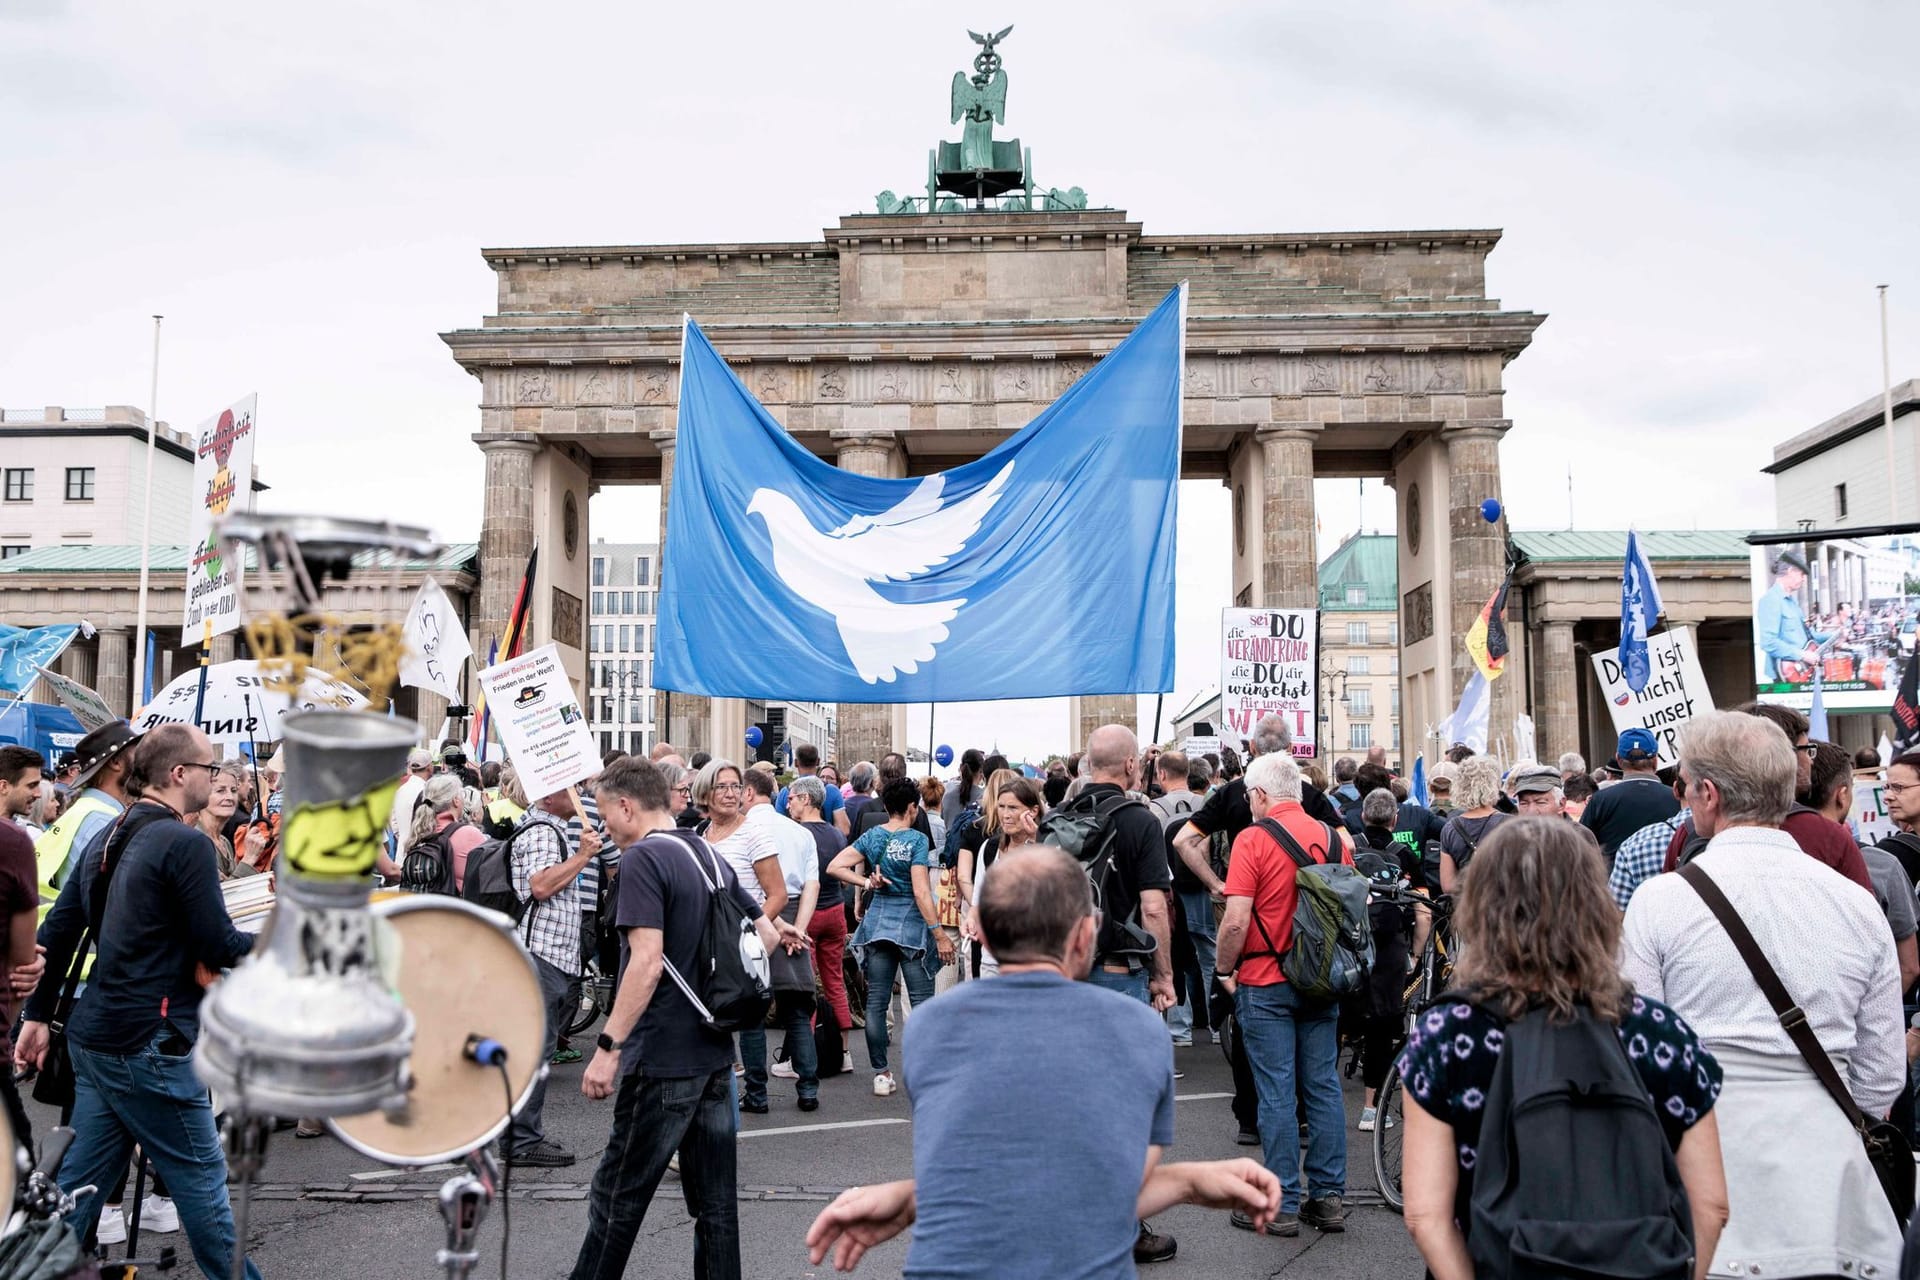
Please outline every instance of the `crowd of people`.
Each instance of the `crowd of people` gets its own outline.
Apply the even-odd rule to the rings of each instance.
[[[914,1178],[847,1191],[820,1215],[805,1240],[813,1261],[843,1268],[910,1226],[909,1275],[1123,1275],[1178,1253],[1150,1218],[1183,1201],[1226,1209],[1230,1226],[1275,1237],[1347,1229],[1349,1135],[1403,1124],[1406,1228],[1438,1280],[1507,1273],[1494,1178],[1515,1182],[1512,1095],[1543,1053],[1569,1054],[1644,1100],[1610,1169],[1571,1165],[1594,1206],[1632,1190],[1648,1226],[1633,1239],[1693,1275],[1892,1275],[1902,1260],[1902,1223],[1854,1129],[1856,1114],[1912,1137],[1920,864],[1920,754],[1880,760],[1814,740],[1798,712],[1759,704],[1694,717],[1667,768],[1650,733],[1630,729],[1598,770],[1576,755],[1510,765],[1458,746],[1416,797],[1380,751],[1321,770],[1296,758],[1283,721],[1260,721],[1245,749],[1190,759],[1107,725],[1037,778],[977,749],[962,753],[955,778],[913,777],[899,753],[841,768],[802,745],[790,772],[657,746],[646,759],[612,753],[580,788],[530,798],[511,765],[416,749],[398,789],[380,874],[408,890],[463,894],[470,869],[501,848],[547,1008],[550,1062],[585,1061],[583,1093],[614,1102],[573,1276],[619,1276],[669,1168],[696,1220],[695,1275],[740,1275],[735,1139],[740,1114],[770,1111],[769,1078],[790,1079],[799,1111],[819,1110],[822,1078],[856,1072],[855,1030],[874,1095],[902,1094],[914,1122]],[[56,811],[29,825],[51,778],[37,753],[0,747],[0,885],[15,1066],[43,1072],[60,1025],[76,1139],[62,1181],[98,1189],[80,1198],[73,1223],[85,1239],[112,1243],[135,1211],[149,1230],[182,1229],[203,1272],[226,1276],[236,1245],[215,1113],[189,1066],[203,988],[253,944],[228,918],[219,884],[273,867],[283,761],[237,766],[184,725],[136,736],[123,722],[91,733],[59,770]],[[1232,1062],[1234,1135],[1259,1158],[1168,1163],[1178,1051],[1211,1042]],[[1309,867],[1362,882],[1360,976],[1331,997],[1298,964]],[[686,977],[710,951],[716,901],[768,954],[766,1018],[723,1031]],[[578,1157],[545,1135],[543,1077],[501,1140],[511,1164],[558,1168]],[[1858,772],[1880,773],[1897,835],[1864,845],[1852,804]],[[591,1051],[563,1034],[594,968],[618,979]],[[1459,963],[1430,1004],[1407,1008],[1408,973],[1438,932]],[[151,1165],[155,1194],[122,1209],[134,1149]],[[1350,1106],[1340,1076],[1351,1051],[1365,1092]],[[1,1085],[16,1132],[31,1133],[15,1087]],[[1794,1005],[1781,1017],[1761,969]],[[1832,1098],[1823,1062],[1858,1109]],[[1378,1104],[1393,1075],[1402,1106]]]

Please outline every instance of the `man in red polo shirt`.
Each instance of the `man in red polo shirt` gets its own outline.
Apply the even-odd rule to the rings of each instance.
[[[1346,1164],[1345,1114],[1338,1072],[1338,1003],[1309,1003],[1295,994],[1278,965],[1292,938],[1298,864],[1260,821],[1236,837],[1225,888],[1227,908],[1218,936],[1217,973],[1235,998],[1237,1019],[1255,1079],[1264,1163],[1282,1181],[1282,1212],[1265,1228],[1272,1235],[1297,1236],[1301,1220],[1324,1231],[1343,1231]],[[1301,804],[1301,774],[1289,753],[1263,753],[1248,768],[1245,781],[1251,811],[1278,824],[1312,862],[1353,862],[1349,835],[1307,815]],[[1308,1133],[1306,1160],[1307,1194],[1302,1205],[1296,1091],[1306,1102]],[[1252,1220],[1236,1213],[1233,1225],[1252,1230]]]

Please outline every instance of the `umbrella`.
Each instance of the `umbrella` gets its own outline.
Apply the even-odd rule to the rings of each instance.
[[[318,708],[350,709],[365,706],[365,698],[345,683],[311,669],[294,697],[271,687],[271,680],[254,660],[236,660],[207,667],[204,698],[198,717],[199,726],[214,743],[272,742],[281,737],[280,720],[288,711]],[[143,732],[162,724],[193,722],[196,700],[201,698],[201,670],[196,667],[177,677],[158,693],[134,720],[134,728]]]

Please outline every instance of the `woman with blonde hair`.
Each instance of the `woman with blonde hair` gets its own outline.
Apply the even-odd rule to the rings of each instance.
[[[973,873],[973,892],[978,895],[992,864],[1001,855],[1034,843],[1043,808],[1040,791],[1032,782],[1007,769],[996,776],[988,791],[994,798],[995,829],[982,845],[978,864]],[[963,931],[974,943],[979,953],[979,976],[986,977],[998,973],[998,963],[985,946],[976,911],[969,909]]]
[[[970,913],[977,896],[976,875],[981,854],[987,843],[995,837],[999,829],[998,800],[1002,787],[1022,776],[1010,768],[1001,768],[989,775],[984,785],[979,818],[966,834],[961,847],[957,864],[960,904],[963,914]]]
[[[1510,815],[1498,812],[1495,807],[1501,797],[1501,769],[1498,761],[1489,756],[1475,755],[1457,765],[1452,797],[1457,811],[1442,830],[1439,875],[1441,892],[1454,893],[1460,877],[1479,844],[1494,832]]]
[[[1691,1256],[1695,1280],[1706,1277],[1729,1209],[1714,1105],[1719,1096],[1722,1070],[1693,1031],[1670,1007],[1635,994],[1617,967],[1623,929],[1597,846],[1578,827],[1559,819],[1521,817],[1499,825],[1480,846],[1461,882],[1454,926],[1464,944],[1453,993],[1443,997],[1415,1020],[1395,1068],[1405,1091],[1402,1183],[1406,1224],[1434,1280],[1472,1280],[1476,1269],[1467,1234],[1479,1144],[1498,1064],[1520,1019],[1542,1018],[1556,1028],[1589,1018],[1614,1035],[1594,1041],[1606,1053],[1617,1040],[1621,1062],[1638,1077],[1649,1104],[1648,1116],[1673,1152],[1691,1223],[1690,1249],[1669,1240],[1676,1261]],[[1664,1169],[1619,1168],[1616,1176],[1641,1187],[1663,1177]],[[1622,1224],[1622,1248],[1654,1238],[1625,1231],[1654,1218]],[[1633,1124],[1633,1112],[1623,1110],[1614,1124]],[[1564,1052],[1572,1039],[1556,1039],[1551,1048]]]

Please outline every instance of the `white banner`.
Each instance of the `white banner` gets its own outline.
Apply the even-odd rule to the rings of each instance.
[[[1857,836],[1862,845],[1874,845],[1891,836],[1897,830],[1886,809],[1883,778],[1864,775],[1856,778],[1854,785],[1855,802],[1852,816],[1857,826]]]
[[[100,695],[92,689],[42,666],[41,677],[63,706],[70,710],[89,732],[120,719],[108,706]]]
[[[460,701],[457,683],[460,664],[472,656],[472,649],[458,613],[450,599],[435,579],[429,577],[423,584],[405,620],[404,633],[407,651],[399,666],[399,681],[404,686],[430,689],[455,702]]]
[[[1616,648],[1593,654],[1593,664],[1618,733],[1634,727],[1646,728],[1654,735],[1659,747],[1659,764],[1664,767],[1678,763],[1677,737],[1679,728],[1692,717],[1714,709],[1708,685],[1699,662],[1693,632],[1690,627],[1672,627],[1647,639],[1651,675],[1644,689],[1636,695],[1627,683]]]
[[[189,548],[185,611],[182,628],[183,643],[193,646],[208,634],[220,635],[238,628],[241,622],[239,594],[242,565],[224,555],[213,530],[217,520],[231,511],[246,510],[251,491],[257,395],[250,395],[199,425],[194,436],[195,457],[188,540]]]
[[[1318,652],[1319,642],[1317,609],[1226,609],[1222,613],[1221,735],[1246,740],[1259,720],[1268,715],[1281,715],[1291,732],[1296,757],[1316,756]]]
[[[537,801],[596,775],[601,769],[599,751],[554,644],[550,643],[512,660],[480,671],[477,677],[486,696],[489,713],[529,799]]]

